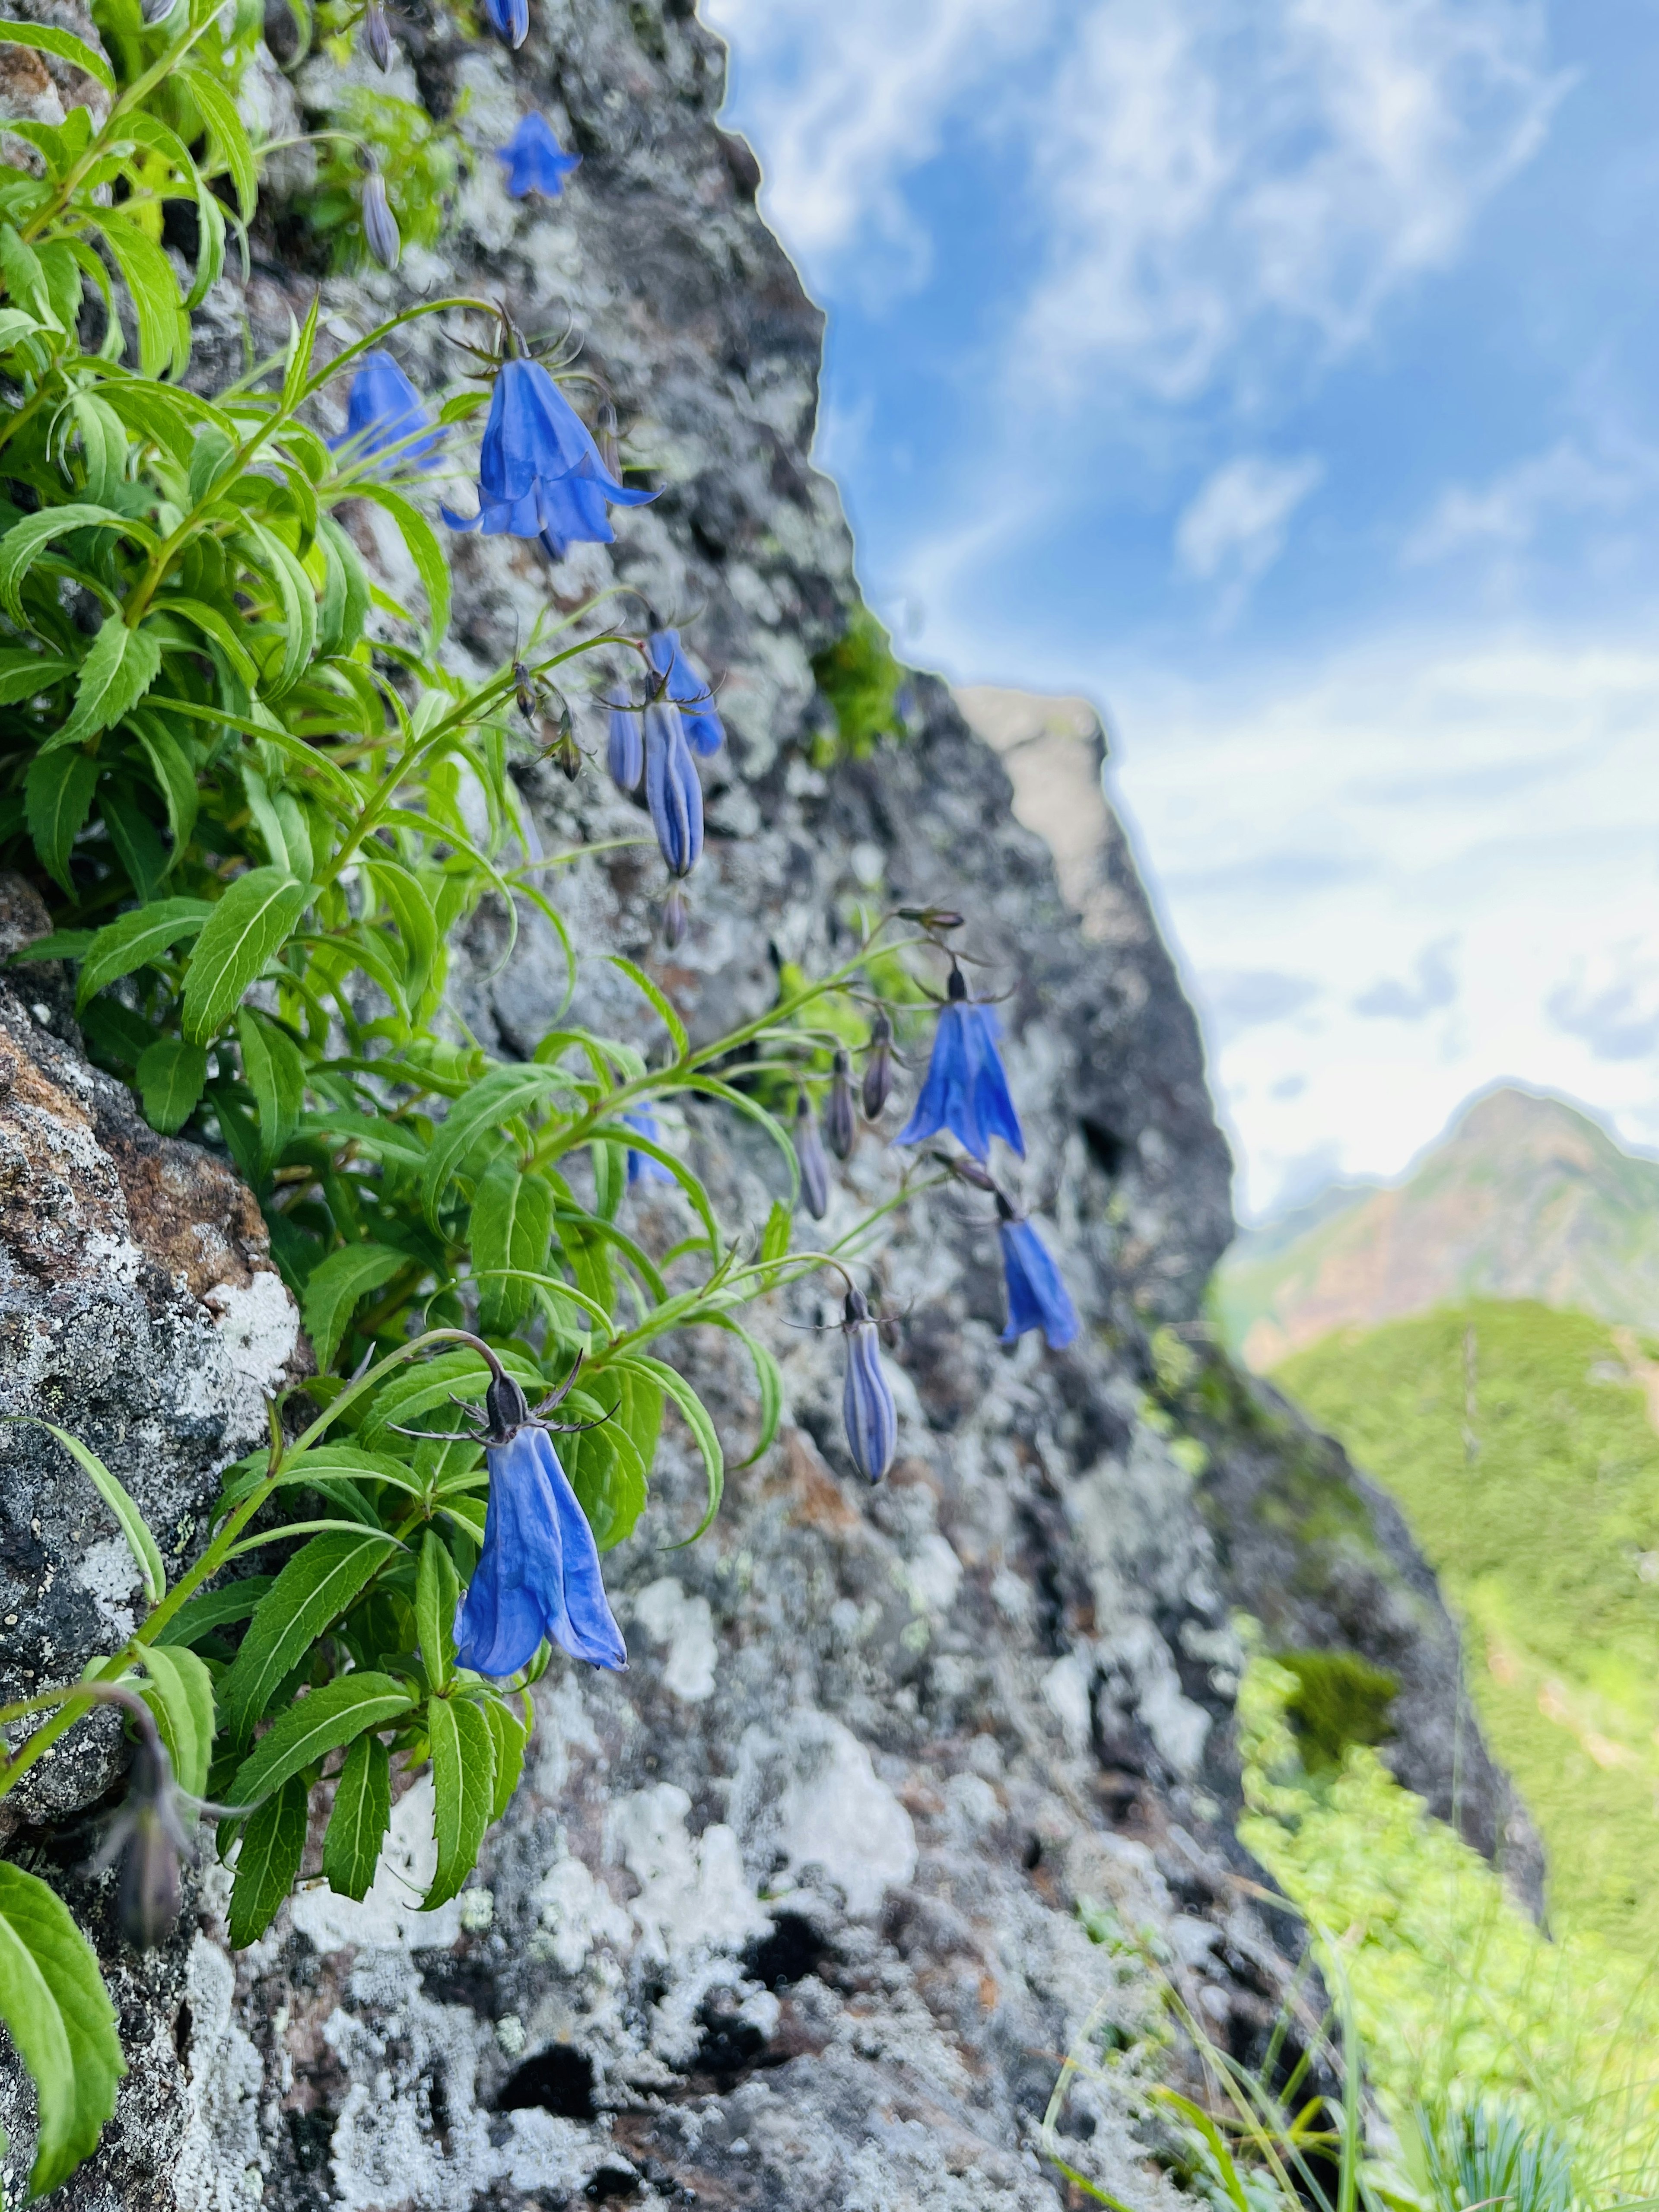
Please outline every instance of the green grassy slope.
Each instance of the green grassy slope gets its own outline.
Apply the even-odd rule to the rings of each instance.
[[[1368,1331],[1343,1331],[1284,1362],[1273,1378],[1394,1496],[1468,1628],[1471,1684],[1494,1753],[1513,1774],[1549,1851],[1551,1917],[1558,1927],[1597,1931],[1646,1960],[1659,1960],[1659,1448],[1642,1393],[1605,1323],[1529,1302],[1476,1301]]]

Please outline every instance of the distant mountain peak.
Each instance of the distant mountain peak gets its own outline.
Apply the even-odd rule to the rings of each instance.
[[[1631,1155],[1585,1110],[1553,1094],[1505,1084],[1480,1095],[1460,1110],[1445,1134],[1394,1185],[1329,1192],[1285,1217],[1245,1231],[1223,1260],[1215,1291],[1224,1331],[1251,1365],[1262,1370],[1339,1328],[1369,1326],[1474,1295],[1531,1298],[1638,1326],[1659,1327],[1659,1164]]]

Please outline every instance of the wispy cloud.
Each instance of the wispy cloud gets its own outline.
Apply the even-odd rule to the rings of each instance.
[[[1396,978],[1383,978],[1352,999],[1352,1011],[1364,1018],[1416,1021],[1450,1006],[1456,998],[1458,984],[1449,956],[1456,940],[1455,937],[1443,939],[1426,947],[1416,960],[1414,981],[1407,982]]]
[[[1261,455],[1246,455],[1225,464],[1213,473],[1178,519],[1174,540],[1179,564],[1187,574],[1200,581],[1219,580],[1227,586],[1228,613],[1235,612],[1245,592],[1272,565],[1283,550],[1291,515],[1322,479],[1324,465],[1313,455],[1285,461]]]
[[[1546,1004],[1550,1020],[1564,1033],[1583,1041],[1596,1060],[1618,1062],[1650,1060],[1659,1046],[1659,971],[1650,950],[1631,940],[1606,953],[1577,963],[1571,979],[1552,992]]]
[[[1478,488],[1459,483],[1449,487],[1406,545],[1403,555],[1408,565],[1431,563],[1473,549],[1515,554],[1531,545],[1547,523],[1565,515],[1621,513],[1659,486],[1659,459],[1647,452],[1628,452],[1616,459],[1590,454],[1574,441],[1562,441],[1545,452],[1523,458]]]

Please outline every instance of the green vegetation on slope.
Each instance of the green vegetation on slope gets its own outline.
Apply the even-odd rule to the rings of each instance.
[[[1548,1850],[1552,1922],[1560,1931],[1596,1931],[1645,1960],[1659,1960],[1659,1445],[1623,1353],[1641,1358],[1633,1340],[1588,1317],[1523,1302],[1476,1301],[1363,1333],[1342,1332],[1284,1363],[1273,1378],[1395,1498],[1468,1631],[1471,1685],[1492,1751],[1513,1775]]]

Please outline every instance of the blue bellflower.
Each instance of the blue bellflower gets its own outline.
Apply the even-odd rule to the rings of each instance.
[[[655,493],[625,488],[605,469],[594,441],[545,368],[525,357],[505,360],[496,379],[481,450],[478,514],[466,519],[444,507],[444,520],[453,530],[540,538],[556,560],[572,541],[609,543],[615,539],[606,513],[607,504],[638,505],[654,498]]]
[[[637,789],[644,773],[643,730],[639,711],[609,700],[607,768],[613,781],[620,790],[629,794]]]
[[[919,1143],[945,1129],[953,1133],[975,1158],[987,1160],[991,1136],[1000,1136],[1023,1158],[1026,1149],[997,1048],[1001,1027],[992,1007],[968,1001],[960,970],[951,969],[948,1003],[941,1011],[924,1085],[910,1117],[894,1141],[905,1145]]]
[[[846,1298],[842,1326],[847,1345],[847,1364],[843,1397],[843,1421],[848,1448],[856,1468],[872,1484],[878,1483],[890,1468],[896,1451],[897,1419],[894,1396],[881,1361],[878,1326],[869,1316],[867,1303],[858,1291],[850,1289]]]
[[[595,1540],[546,1429],[533,1419],[516,1383],[499,1375],[486,1396],[490,1426],[485,1436],[489,1483],[485,1532],[479,1563],[457,1609],[454,1627],[458,1663],[489,1677],[507,1678],[528,1665],[545,1638],[577,1659],[616,1670],[626,1666],[626,1649],[605,1596]]]
[[[528,0],[484,0],[484,13],[490,26],[503,40],[515,49],[522,46],[527,35],[529,24]]]
[[[498,149],[497,158],[508,170],[505,186],[510,197],[520,199],[533,192],[553,199],[562,195],[566,177],[580,165],[580,156],[564,154],[551,126],[543,114],[533,112],[523,117],[505,148]]]
[[[364,459],[398,447],[398,459],[416,462],[425,459],[442,443],[442,432],[435,428],[419,394],[393,356],[378,349],[365,355],[349,389],[346,432],[327,441],[335,453],[349,447],[352,454]]]
[[[1000,1340],[1010,1345],[1028,1331],[1041,1329],[1051,1350],[1059,1350],[1076,1340],[1080,1326],[1075,1309],[1055,1262],[1029,1220],[1015,1218],[999,1193],[1000,1231],[1010,1317]]]
[[[723,723],[713,707],[710,686],[685,656],[675,629],[653,632],[647,640],[647,650],[652,666],[659,677],[666,677],[666,696],[680,705],[688,743],[695,752],[706,757],[717,752],[724,740]]]
[[[630,1148],[626,1156],[627,1182],[630,1188],[638,1182],[673,1184],[675,1178],[665,1166],[650,1155]],[[624,1111],[621,1116],[622,1122],[651,1142],[661,1144],[661,1132],[653,1113],[647,1108],[641,1107]]]
[[[684,731],[683,718],[676,708],[659,702],[644,709],[645,786],[648,807],[664,860],[672,876],[687,876],[700,860],[703,844],[703,808],[701,786]]]

